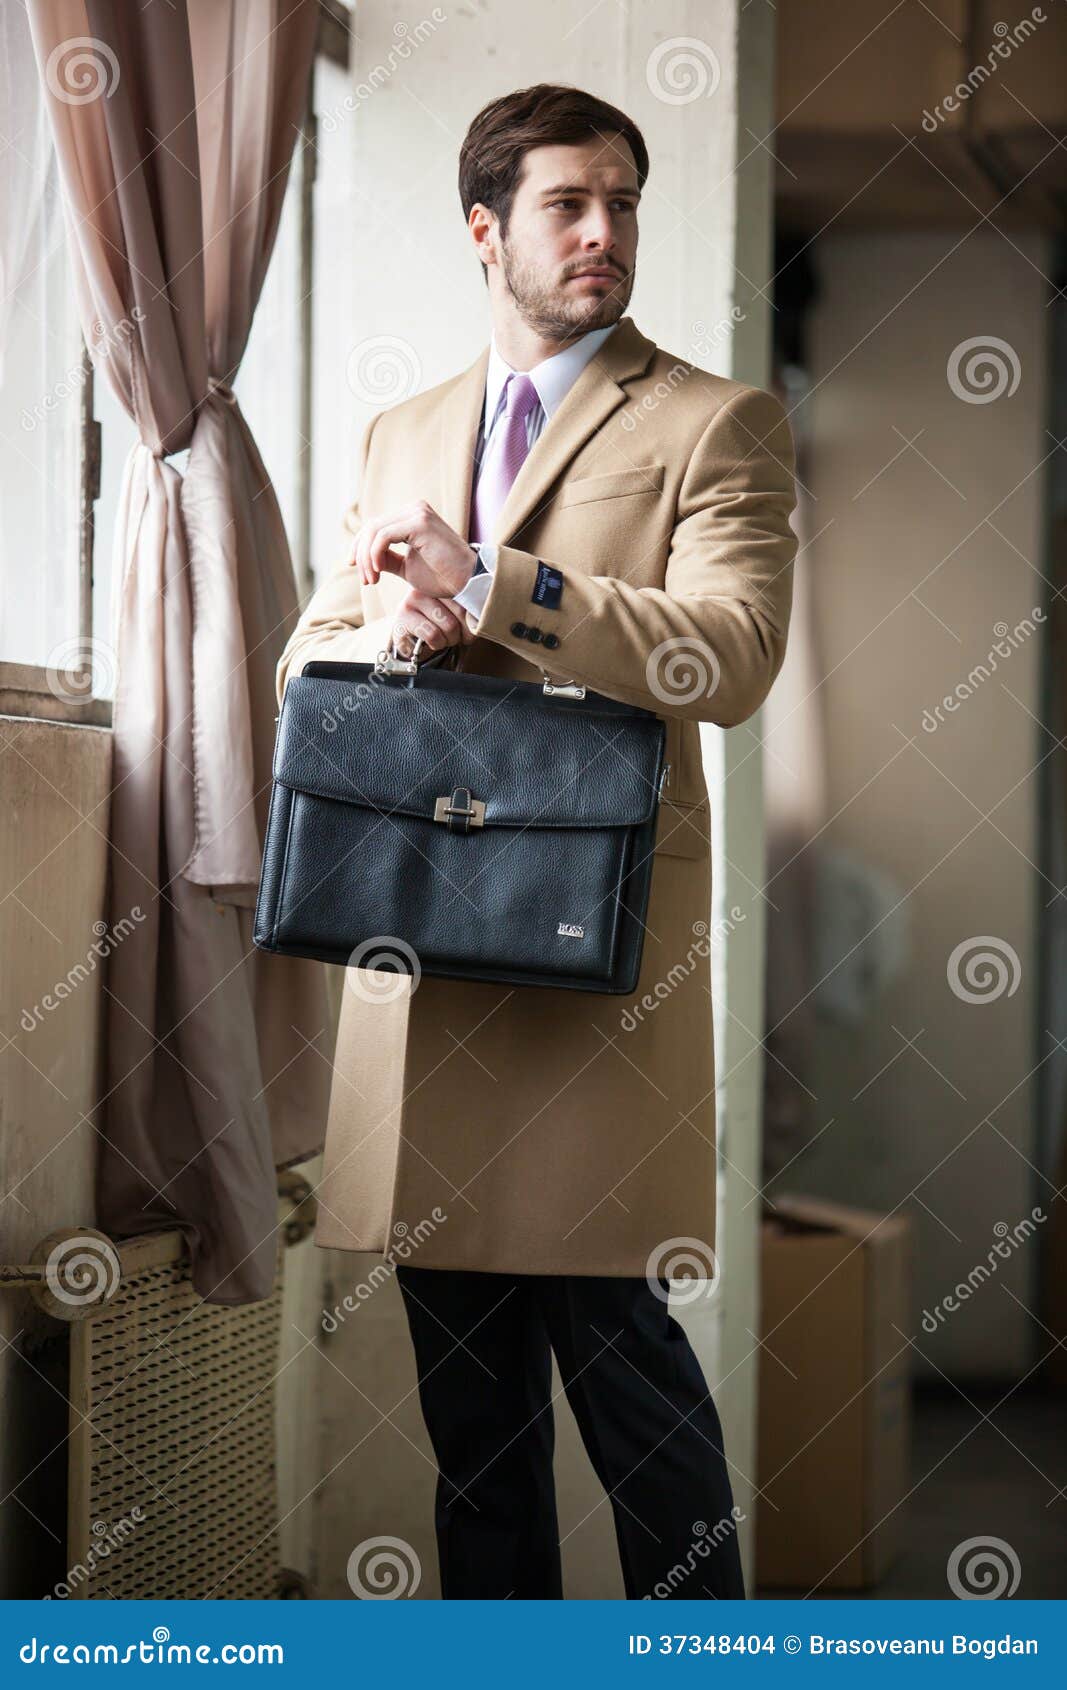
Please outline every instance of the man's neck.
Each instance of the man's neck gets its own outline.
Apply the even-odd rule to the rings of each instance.
[[[547,338],[531,328],[519,318],[509,314],[504,322],[493,322],[493,336],[498,352],[511,369],[521,372],[527,372],[583,338],[591,329],[583,326],[565,339],[555,340]]]

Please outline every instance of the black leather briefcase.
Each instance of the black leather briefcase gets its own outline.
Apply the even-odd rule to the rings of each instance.
[[[255,943],[266,950],[365,969],[617,994],[634,992],[638,980],[664,766],[665,724],[654,714],[570,684],[534,683],[456,671],[435,658],[421,663],[382,653],[376,664],[313,661],[287,682],[276,738],[273,787],[254,928]]]

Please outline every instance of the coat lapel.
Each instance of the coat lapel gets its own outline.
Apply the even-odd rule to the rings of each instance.
[[[505,544],[538,510],[571,460],[626,397],[622,383],[645,370],[655,351],[655,344],[642,335],[630,318],[624,317],[596,356],[589,361],[525,460],[500,512],[495,540]],[[453,385],[443,406],[441,447],[442,515],[465,538],[469,532],[472,468],[484,398],[489,348]]]

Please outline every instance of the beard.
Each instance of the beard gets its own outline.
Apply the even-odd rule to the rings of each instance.
[[[531,264],[523,259],[506,239],[502,242],[503,278],[521,317],[529,327],[548,341],[568,341],[586,333],[616,324],[624,313],[632,293],[634,272],[621,276],[608,293],[598,298],[568,297],[566,277],[554,286]]]

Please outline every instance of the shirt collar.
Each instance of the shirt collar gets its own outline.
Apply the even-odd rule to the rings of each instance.
[[[618,325],[613,324],[605,328],[588,332],[573,344],[544,360],[528,372],[547,419],[551,419],[580,373]],[[514,373],[499,352],[493,335],[489,354],[483,424],[495,418],[508,374]]]

